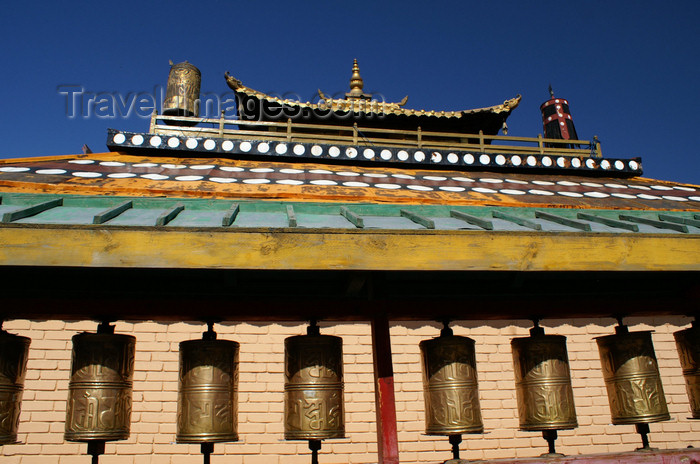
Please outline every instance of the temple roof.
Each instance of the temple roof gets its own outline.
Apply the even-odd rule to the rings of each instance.
[[[290,162],[271,159],[232,159],[212,157],[206,150],[184,158],[115,152],[0,161],[0,274],[7,280],[29,268],[42,284],[31,292],[37,303],[24,311],[41,318],[48,314],[128,314],[130,318],[191,317],[192,297],[199,304],[213,298],[208,307],[225,308],[221,317],[233,317],[229,304],[235,300],[236,316],[254,319],[289,317],[311,307],[327,308],[316,299],[329,279],[340,282],[334,288],[347,288],[355,271],[387,274],[378,286],[383,293],[396,290],[384,282],[400,282],[402,303],[390,309],[393,318],[425,317],[438,297],[442,310],[466,317],[507,317],[554,314],[583,315],[623,308],[629,313],[667,308],[680,311],[699,294],[696,275],[700,268],[700,187],[637,177],[626,179],[575,175],[409,169],[387,166],[338,166],[309,162]],[[190,281],[211,270],[224,270],[259,277],[262,293],[187,294]],[[57,270],[59,275],[74,276],[83,268],[85,286],[95,290],[95,300],[74,298],[44,285]],[[536,282],[522,291],[506,290],[513,304],[487,306],[505,289],[485,284],[504,275],[503,271],[521,271]],[[124,300],[124,289],[113,282],[136,282],[144,278],[163,293],[156,301],[143,300],[137,290]],[[381,297],[360,314],[353,305],[333,304],[335,317],[361,318],[374,311],[388,310]],[[294,293],[281,292],[283,304],[269,302],[276,297],[270,278],[288,283],[294,271]],[[28,298],[24,283],[4,292],[9,302]],[[189,283],[173,288],[173,275]],[[481,312],[475,313],[465,302],[478,302]],[[553,288],[565,293],[552,298]]]
[[[571,173],[566,175],[487,171],[461,171],[337,165],[331,165],[314,162],[289,162],[270,159],[255,160],[216,158],[203,158],[203,153],[191,153],[189,157],[139,156],[118,152],[80,155],[0,160],[0,191],[61,194],[155,196],[202,198],[313,201],[338,202],[452,205],[666,211],[700,211],[700,187],[678,183],[643,178],[591,177]]]
[[[106,142],[111,152],[0,160],[0,266],[61,266],[75,267],[264,270],[480,271],[700,271],[700,186],[642,178],[641,159],[603,158],[598,145],[573,149],[543,146],[548,140],[498,136],[465,142],[463,134],[446,134],[458,140],[445,142],[435,133],[417,131],[417,139],[369,139],[364,136],[339,137],[337,128],[302,124],[296,132],[291,122],[235,121],[240,127],[228,130],[226,119],[207,120],[219,127],[177,126],[180,117],[162,117],[175,125],[157,126],[154,113],[149,134],[109,129]],[[334,105],[372,105],[355,64],[349,93]],[[506,102],[503,107],[469,111],[494,116],[487,121],[493,130],[514,106]],[[267,103],[269,96],[248,89],[228,78],[240,92]],[[394,122],[407,114],[402,102],[392,104]],[[465,120],[456,115],[424,117],[448,121]],[[373,121],[382,126],[393,119],[390,115]],[[199,123],[198,118],[183,117],[181,121]],[[516,145],[536,141],[536,147]]]
[[[408,97],[404,98],[401,102],[388,102],[381,100],[373,99],[372,95],[364,93],[363,86],[363,81],[359,74],[359,68],[355,59],[353,67],[353,74],[350,81],[351,90],[341,99],[328,97],[320,90],[318,91],[320,99],[318,103],[306,102],[275,97],[243,85],[241,81],[232,76],[227,71],[225,75],[228,86],[238,94],[257,99],[294,108],[306,108],[313,111],[324,112],[330,111],[337,112],[373,113],[386,115],[409,116],[417,116],[426,118],[463,118],[469,115],[484,113],[501,115],[503,120],[517,107],[521,99],[520,95],[506,100],[500,104],[483,108],[469,109],[458,111],[442,111],[404,108]]]

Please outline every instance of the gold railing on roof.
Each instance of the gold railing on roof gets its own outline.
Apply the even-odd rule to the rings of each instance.
[[[477,134],[422,131],[419,126],[416,131],[360,127],[356,124],[348,126],[309,124],[292,122],[290,118],[285,122],[249,121],[236,119],[187,117],[159,115],[154,113],[151,119],[149,132],[153,134],[249,140],[271,140],[287,142],[341,144],[360,146],[377,146],[468,151],[475,151],[485,153],[552,154],[568,156],[603,157],[599,141],[544,139],[540,133],[537,137],[517,137],[501,135],[486,135],[481,131]],[[178,121],[188,125],[163,124],[162,121]],[[191,127],[198,123],[200,127]]]

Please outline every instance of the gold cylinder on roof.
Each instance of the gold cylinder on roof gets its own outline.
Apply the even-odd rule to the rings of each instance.
[[[132,391],[135,349],[135,337],[128,335],[98,332],[78,334],[72,337],[73,344],[71,373],[64,438],[68,441],[87,442],[95,440],[106,441],[127,439],[129,435],[132,406]]]
[[[700,325],[694,322],[693,327],[674,333],[674,335],[684,376],[693,419],[700,419]]]
[[[516,338],[511,341],[513,358],[520,429],[526,431],[564,430],[576,428],[577,424],[566,343],[566,337],[558,335],[544,335],[543,333],[523,338]]]
[[[670,416],[668,411],[653,345],[650,331],[627,332],[623,325],[624,330],[617,329],[617,334],[595,338],[598,346],[613,424],[617,425],[630,424],[642,424],[669,420]]]
[[[201,81],[201,74],[198,68],[186,61],[185,62],[172,65],[169,75],[166,90],[166,94],[162,109],[163,115],[176,116],[197,117],[199,114],[199,101]],[[167,124],[175,124],[182,125],[182,123],[174,121],[164,120]]]
[[[0,445],[16,443],[19,423],[20,410],[30,342],[29,338],[16,335],[0,330]]]
[[[180,361],[176,439],[178,443],[208,443],[238,441],[237,425],[238,405],[239,343],[233,341],[209,339],[184,341],[180,343]]]
[[[452,335],[448,328],[448,332],[443,331],[444,335],[428,340],[421,341],[419,345],[421,354],[425,407],[426,435],[458,435],[468,433],[483,433],[483,424],[480,410],[475,353],[475,342],[471,338]]]
[[[285,440],[318,440],[345,437],[343,393],[342,339],[340,337],[316,334],[289,337],[285,339]]]

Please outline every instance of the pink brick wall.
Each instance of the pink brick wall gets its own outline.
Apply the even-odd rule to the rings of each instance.
[[[108,443],[101,464],[193,464],[203,462],[198,445],[174,444],[177,391],[178,342],[201,337],[204,325],[186,323],[116,322],[117,333],[133,334],[137,338],[131,435],[127,441]],[[283,338],[306,333],[304,324],[217,324],[218,337],[240,342],[239,443],[218,444],[211,463],[254,464],[307,464],[310,460],[306,443],[283,441]],[[80,331],[95,331],[96,323],[18,320],[5,322],[5,330],[32,338],[19,433],[20,444],[1,447],[2,464],[89,463],[84,444],[63,442],[63,433],[70,361],[71,336]],[[465,436],[461,447],[463,459],[536,456],[546,451],[546,444],[538,433],[518,431],[510,338],[528,335],[529,324],[518,321],[461,321],[453,324],[455,334],[468,336],[476,340],[480,398],[486,434]],[[542,322],[548,333],[567,335],[579,429],[560,432],[556,449],[570,455],[631,450],[641,443],[632,426],[610,426],[610,416],[594,337],[613,333],[613,322],[610,318],[585,320],[550,320]],[[365,323],[337,324],[323,322],[322,333],[342,336],[344,343],[345,390],[347,439],[325,441],[321,454],[322,464],[377,462],[370,325]],[[438,323],[393,323],[391,328],[401,463],[439,462],[452,457],[446,438],[425,436],[421,377],[418,342],[439,335]],[[700,421],[689,421],[689,407],[672,333],[690,325],[686,317],[627,319],[632,330],[655,330],[653,337],[672,421],[650,425],[652,445],[664,449],[700,446]]]

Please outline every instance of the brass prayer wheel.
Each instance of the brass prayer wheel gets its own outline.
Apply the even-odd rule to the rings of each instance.
[[[166,89],[165,99],[163,103],[162,111],[163,115],[177,116],[196,117],[199,115],[199,100],[201,81],[201,74],[198,68],[186,61],[171,66]],[[166,123],[182,125],[182,122],[165,120]]]
[[[343,390],[342,338],[320,334],[317,327],[313,322],[306,335],[287,337],[285,343],[285,440],[307,440],[311,441],[345,437]]]
[[[238,441],[237,424],[238,402],[239,344],[234,341],[216,339],[216,334],[210,329],[201,340],[190,340],[181,342],[179,356],[180,361],[176,439],[178,443],[208,443]]]
[[[471,338],[453,335],[451,329],[446,327],[441,332],[440,337],[421,341],[419,345],[421,354],[425,407],[426,435],[459,435],[467,433],[483,433],[483,425],[479,402],[475,352],[475,342]]]
[[[616,334],[596,338],[600,356],[613,424],[617,425],[628,424],[646,424],[670,419],[659,372],[650,331],[627,332],[627,326],[621,325],[616,328]]]
[[[127,439],[129,435],[132,404],[132,387],[134,367],[135,337],[127,335],[110,333],[115,327],[101,323],[97,333],[81,333],[72,337],[73,344],[71,373],[64,438],[68,441],[85,442],[119,440]]]
[[[511,341],[513,358],[520,429],[526,431],[562,430],[577,428],[577,423],[565,336],[555,335],[545,335],[541,327],[535,327],[531,332],[531,337],[516,338]]]
[[[700,324],[695,320],[692,327],[678,332],[674,333],[677,348],[685,381],[693,419],[700,419]]]
[[[29,338],[8,333],[0,329],[0,445],[16,443],[19,423],[20,410],[30,342]]]

